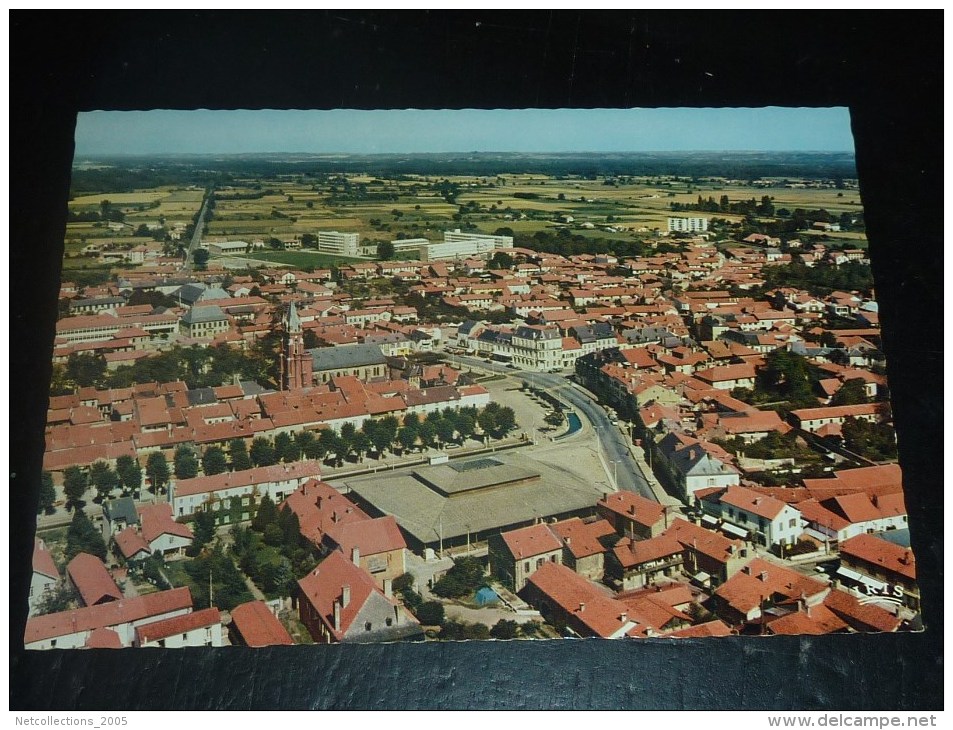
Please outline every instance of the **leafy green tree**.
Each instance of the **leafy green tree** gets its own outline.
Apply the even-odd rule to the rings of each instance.
[[[495,639],[505,640],[510,639],[516,639],[519,635],[519,624],[513,620],[501,619],[490,629],[490,636]]]
[[[190,479],[197,476],[199,468],[199,462],[194,451],[190,446],[185,445],[181,445],[176,448],[173,461],[174,465],[174,472],[177,479]]]
[[[455,559],[454,564],[440,580],[433,586],[433,593],[444,598],[459,598],[473,593],[485,582],[483,565],[479,560],[469,557]]]
[[[214,540],[216,535],[216,521],[214,513],[210,509],[206,508],[196,513],[192,527],[193,537],[193,541],[191,545],[187,550],[188,556],[194,556],[199,554],[205,546]]]
[[[380,241],[377,245],[377,258],[382,261],[385,261],[393,259],[395,252],[395,247],[393,243],[389,241]]]
[[[275,449],[271,441],[263,437],[258,437],[253,440],[249,454],[252,462],[256,467],[273,465],[277,463],[277,457]]]
[[[357,454],[359,459],[363,461],[366,452],[370,450],[372,444],[370,439],[366,433],[362,431],[357,431],[354,436],[352,443],[352,449]]]
[[[474,623],[470,623],[463,621],[446,621],[441,628],[439,638],[442,640],[486,640],[490,638],[490,629],[483,624]]]
[[[77,466],[69,466],[64,471],[64,490],[67,500],[67,506],[70,508],[82,507],[84,503],[83,498],[88,487],[88,481],[87,474]]]
[[[849,450],[873,461],[882,461],[895,460],[897,456],[896,436],[894,430],[888,423],[876,424],[860,418],[847,417],[842,425],[842,434],[845,447]]]
[[[119,484],[119,480],[118,476],[109,466],[105,461],[98,461],[93,463],[90,469],[90,480],[97,492],[97,498],[100,500],[110,496],[113,490],[117,488]]]
[[[488,268],[493,269],[501,269],[508,270],[512,268],[514,264],[514,259],[510,254],[500,251],[496,251],[488,263]]]
[[[43,513],[48,514],[52,514],[55,510],[56,493],[52,475],[49,471],[43,471],[41,477],[38,499],[37,514]]]
[[[317,458],[317,441],[313,433],[309,431],[302,430],[296,433],[295,438],[295,444],[305,459],[313,459]]]
[[[91,353],[74,353],[68,357],[66,365],[66,377],[78,387],[99,386],[103,382],[107,369],[105,358],[101,354]]]
[[[413,449],[416,444],[418,433],[414,428],[404,426],[397,431],[397,440],[405,453]]]
[[[168,484],[170,476],[169,467],[164,455],[160,452],[153,452],[148,456],[146,466],[146,473],[150,480],[151,486],[151,491],[155,494],[159,494],[162,489]]]
[[[267,493],[265,494],[259,503],[255,516],[252,521],[252,528],[259,532],[263,532],[269,525],[277,523],[278,511],[274,502]]]
[[[68,562],[79,553],[84,552],[94,555],[104,561],[107,556],[107,547],[100,532],[96,529],[82,509],[76,509],[67,532],[67,544],[65,552],[65,558]]]
[[[274,440],[275,458],[280,461],[286,462],[292,462],[300,460],[301,456],[301,449],[293,438],[287,433],[280,433],[275,436]]]
[[[202,271],[206,270],[208,261],[210,256],[209,251],[206,249],[200,247],[195,249],[192,255],[192,258],[197,270]]]
[[[545,416],[544,421],[551,426],[558,427],[564,422],[565,418],[561,410],[556,409]]]
[[[448,418],[443,418],[436,424],[436,433],[441,442],[445,444],[453,440],[454,435],[456,431],[453,421]]]
[[[243,471],[252,468],[252,464],[248,452],[244,439],[237,438],[229,441],[229,457],[233,471]]]
[[[118,474],[123,494],[135,494],[139,492],[142,486],[142,469],[137,460],[127,455],[123,455],[117,458],[116,473]]]
[[[436,601],[428,601],[420,604],[415,611],[415,615],[421,624],[429,626],[439,626],[444,623],[445,615],[444,605]]]
[[[242,575],[228,554],[224,552],[221,545],[216,545],[211,552],[184,563],[185,570],[191,579],[191,587],[193,591],[193,605],[197,607],[206,607],[210,604],[209,587],[210,578],[212,585],[211,603],[221,610],[230,611],[238,605],[253,599]]]
[[[433,447],[436,443],[437,433],[435,423],[429,420],[426,420],[421,423],[418,429],[418,434],[422,445],[426,448]]]
[[[206,448],[202,456],[202,470],[205,475],[213,475],[225,472],[227,468],[226,456],[224,450],[218,446],[213,445]]]
[[[460,413],[456,420],[456,428],[461,443],[472,437],[475,431],[476,425],[476,420],[473,415],[466,413]]]
[[[420,422],[419,415],[415,413],[407,413],[403,419],[403,426],[409,428],[416,428]]]
[[[293,550],[299,546],[302,540],[299,518],[289,507],[286,506],[278,512],[276,524],[281,530],[282,536],[280,544],[285,546],[288,550]]]
[[[79,598],[70,581],[61,581],[49,591],[44,593],[36,607],[35,615],[43,615],[62,612],[75,608],[79,605]]]
[[[848,379],[834,395],[830,402],[830,406],[855,405],[868,403],[865,382],[862,378]]]

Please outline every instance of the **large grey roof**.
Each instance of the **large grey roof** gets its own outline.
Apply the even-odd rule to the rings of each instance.
[[[313,361],[313,368],[315,372],[344,368],[381,364],[385,364],[386,360],[379,345],[369,344],[353,344],[321,348],[309,350]]]
[[[472,488],[446,497],[411,474],[377,475],[348,479],[344,482],[355,494],[385,515],[393,515],[402,529],[423,544],[437,543],[442,532],[444,539],[451,539],[471,533],[499,529],[545,517],[570,514],[592,508],[604,495],[604,488],[586,481],[524,454],[495,454],[492,458],[506,464],[508,476],[537,472],[541,478],[493,488]]]
[[[139,523],[138,514],[136,508],[135,503],[131,497],[123,497],[105,501],[102,506],[104,516],[111,521],[118,519],[124,520],[127,525],[134,525]]]
[[[182,323],[191,324],[201,322],[209,322],[227,320],[228,318],[218,306],[193,306],[181,319]]]

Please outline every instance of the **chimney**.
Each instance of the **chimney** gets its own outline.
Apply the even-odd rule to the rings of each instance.
[[[350,602],[351,594],[351,588],[349,584],[342,585],[341,605],[342,609],[348,606]]]
[[[766,571],[761,571],[759,575],[759,579],[763,582],[766,582],[768,577],[768,572]]]
[[[334,631],[341,631],[341,605],[339,601],[335,601],[333,605],[333,617]]]
[[[583,612],[585,609],[586,605],[584,602],[580,602],[579,605],[578,612]]]
[[[392,580],[389,578],[385,578],[383,581],[383,591],[385,596],[389,598],[393,598],[392,584]]]
[[[320,509],[322,504],[323,497],[319,495],[317,498],[316,503],[317,508]]]
[[[619,616],[620,620],[623,624],[627,622],[628,618],[627,614],[628,613],[624,612]]]
[[[353,547],[351,553],[351,557],[352,561],[356,566],[360,566],[360,551],[358,547]]]
[[[630,505],[629,510],[629,514],[634,515],[635,515],[636,509],[635,510],[635,505]]]

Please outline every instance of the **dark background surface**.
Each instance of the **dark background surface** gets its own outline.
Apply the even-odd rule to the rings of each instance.
[[[877,11],[852,12],[367,12],[193,13],[11,12],[11,252],[10,705],[12,709],[812,709],[937,709],[943,707],[942,542],[942,13]],[[38,482],[76,111],[98,109],[201,108],[379,108],[715,106],[850,106],[910,517],[927,630],[918,634],[630,641],[573,641],[273,648],[269,650],[22,651]]]

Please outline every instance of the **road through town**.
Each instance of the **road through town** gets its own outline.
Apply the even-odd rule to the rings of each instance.
[[[658,500],[629,451],[624,434],[611,422],[603,409],[587,392],[560,374],[523,371],[517,371],[500,364],[465,356],[456,355],[451,359],[464,365],[504,375],[527,383],[534,387],[545,390],[583,415],[597,432],[602,449],[618,489],[635,492],[654,501]]]

